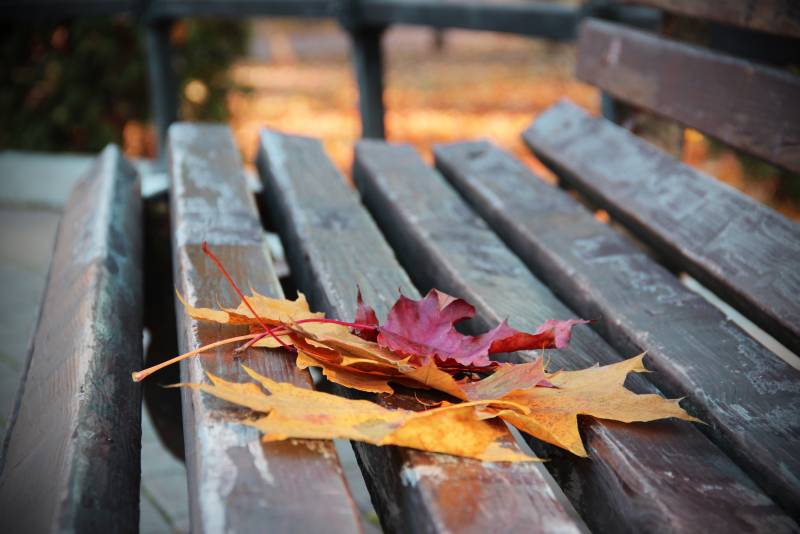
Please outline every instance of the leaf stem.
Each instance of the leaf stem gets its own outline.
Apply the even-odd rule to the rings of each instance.
[[[214,348],[225,345],[251,339],[263,335],[262,333],[256,333],[224,339],[198,348],[143,370],[132,373],[132,378],[134,382],[139,382],[151,374],[163,368],[185,359],[189,357]]]
[[[243,293],[226,270],[220,261],[209,248],[207,242],[203,241],[202,246],[202,250],[215,264],[225,277],[250,311],[264,329],[266,333],[270,335],[280,344],[286,349],[290,351],[290,347],[286,343],[281,340],[255,311]]]
[[[309,318],[296,321],[295,324],[312,323],[310,322],[336,324],[356,329],[362,329],[377,330],[380,326],[360,323],[342,321],[333,319],[323,318]]]

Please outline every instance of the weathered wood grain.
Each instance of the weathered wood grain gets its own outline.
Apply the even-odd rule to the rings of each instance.
[[[597,86],[616,97],[650,110],[708,134],[744,151],[796,172],[800,172],[800,90],[800,76],[715,52],[699,47],[670,40],[619,25],[590,19],[581,26],[576,74],[579,79]]]
[[[246,412],[197,391],[184,389],[182,397],[192,532],[250,532],[267,530],[277,532],[360,531],[357,514],[331,441],[297,440],[263,445],[256,430],[237,423],[234,418]],[[177,123],[169,129],[169,149],[171,184],[173,261],[177,288],[189,303],[200,306],[234,305],[239,301],[211,261],[202,253],[201,244],[205,239],[236,281],[265,295],[283,296],[263,236],[253,197],[247,188],[239,156],[228,127]],[[184,382],[203,382],[207,371],[229,380],[249,380],[240,365],[245,364],[267,377],[310,388],[310,376],[296,368],[292,356],[282,350],[251,349],[237,359],[230,345],[182,362],[181,376]],[[242,328],[191,321],[176,303],[181,352],[224,338],[242,334]]]
[[[551,461],[546,464],[593,530],[642,532],[654,530],[691,531],[714,530],[791,530],[797,527],[743,472],[692,424],[668,420],[652,424],[628,425],[586,418],[583,435],[591,458],[586,460],[553,451]],[[354,176],[365,202],[408,271],[422,289],[433,286],[473,302],[481,315],[477,325],[484,329],[507,317],[513,327],[531,330],[546,320],[575,317],[523,264],[435,171],[426,166],[412,148],[365,141],[357,145]],[[575,369],[619,360],[621,356],[588,327],[576,328],[570,348],[550,353],[555,368]],[[627,381],[637,392],[657,392],[640,374]]]
[[[325,154],[319,141],[265,130],[261,136],[258,164],[264,187],[264,197],[270,207],[269,213],[282,235],[296,285],[307,294],[313,306],[336,318],[351,320],[355,315],[355,295],[357,285],[382,319],[398,296],[398,289],[411,298],[420,297],[371,218]],[[584,530],[582,523],[562,492],[542,464],[491,464],[397,447],[378,447],[353,443],[386,532],[479,532],[521,530],[572,532]],[[383,406],[415,405],[413,395],[400,394],[402,399],[370,396]],[[338,388],[343,395],[364,397],[352,390]]]
[[[141,205],[137,175],[116,146],[109,145],[74,188],[61,219],[46,289],[14,417],[4,447],[0,480],[0,530],[7,532],[134,532],[138,531],[141,421],[141,389],[130,380],[130,372],[141,365],[142,351]]]
[[[672,397],[686,397],[694,413],[710,424],[699,427],[733,457],[764,490],[787,510],[800,513],[800,381],[800,373],[743,332],[710,303],[681,284],[679,280],[610,227],[596,220],[592,214],[567,194],[545,183],[508,153],[486,142],[469,142],[436,147],[436,163],[441,172],[510,247],[565,303],[582,315],[599,319],[595,326],[612,345],[623,354],[648,351],[647,363],[657,372],[647,377]]]
[[[685,16],[707,19],[744,28],[793,37],[800,37],[800,4],[793,0],[727,0],[723,1],[715,0],[622,0],[626,3],[646,5]]]
[[[534,152],[557,172],[564,181],[592,198],[649,244],[662,250],[675,262],[793,350],[800,351],[800,269],[800,226],[734,189],[679,162],[614,124],[592,117],[568,102],[562,102],[543,113],[524,134],[525,140]]]

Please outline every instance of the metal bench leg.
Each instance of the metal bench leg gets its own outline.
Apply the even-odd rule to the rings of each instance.
[[[361,27],[349,31],[353,46],[354,64],[359,93],[359,109],[362,125],[362,137],[385,139],[384,120],[383,87],[383,59],[381,47],[381,38],[384,32],[385,27]]]
[[[148,69],[152,115],[156,126],[159,164],[163,165],[164,161],[167,132],[170,125],[177,120],[177,84],[173,67],[172,52],[169,38],[171,29],[174,24],[174,20],[161,20],[148,23],[145,29],[145,44],[147,56]]]

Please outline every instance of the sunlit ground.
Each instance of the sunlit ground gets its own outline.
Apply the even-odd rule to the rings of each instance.
[[[383,39],[387,69],[385,82],[386,128],[389,141],[412,143],[428,159],[433,144],[467,139],[486,138],[517,155],[546,180],[554,177],[528,152],[519,135],[541,111],[565,97],[596,114],[600,103],[596,89],[573,79],[574,46],[513,36],[455,30],[444,32],[440,46],[435,44],[436,34],[429,29],[402,27],[392,29]],[[346,36],[331,22],[311,23],[263,21],[254,23],[250,57],[241,59],[231,70],[232,81],[241,88],[229,94],[230,123],[247,163],[253,164],[259,128],[266,127],[320,138],[330,156],[346,177],[350,175],[354,143],[360,135],[356,90]],[[745,169],[735,153],[712,145],[704,136],[694,131],[685,132],[684,160],[796,219],[800,219],[798,204],[779,192],[777,176],[759,168],[756,180],[752,168]]]
[[[390,31],[384,42],[387,67],[385,100],[387,137],[390,141],[412,143],[428,158],[432,146],[437,143],[475,138],[487,138],[532,162],[520,138],[520,133],[538,113],[565,95],[592,111],[597,109],[595,90],[570,78],[574,52],[571,47],[509,36],[461,31],[447,31],[442,47],[436,47],[432,30],[400,28]],[[233,68],[233,79],[238,84],[252,89],[248,92],[235,92],[230,95],[231,125],[247,159],[253,161],[258,130],[264,126],[322,138],[328,153],[344,174],[350,175],[353,147],[360,134],[355,81],[352,74],[347,38],[331,25],[316,25],[308,30],[299,29],[273,47],[282,50],[273,61],[244,60]]]

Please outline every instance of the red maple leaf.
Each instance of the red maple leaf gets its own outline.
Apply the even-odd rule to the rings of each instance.
[[[572,326],[589,322],[584,320],[547,321],[533,333],[522,332],[511,327],[504,321],[488,332],[477,336],[464,335],[455,329],[455,323],[474,317],[476,309],[466,301],[432,289],[423,299],[416,301],[401,295],[388,314],[386,323],[377,328],[377,342],[381,347],[402,355],[423,361],[433,357],[442,366],[488,367],[498,365],[489,359],[490,354],[522,350],[560,348],[568,343]],[[359,299],[357,319],[372,320],[375,312]]]
[[[355,316],[354,323],[361,324],[379,326],[379,321],[373,308],[363,302],[362,295],[359,287],[357,295],[357,308]],[[379,332],[375,329],[359,328],[353,328],[353,333],[369,341],[376,341]]]

